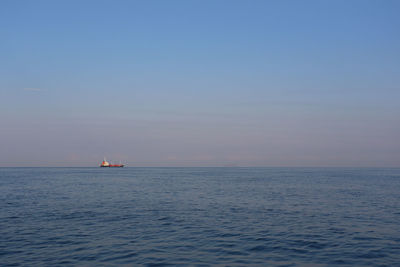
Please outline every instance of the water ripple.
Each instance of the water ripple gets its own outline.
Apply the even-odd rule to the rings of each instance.
[[[160,266],[325,266],[396,266],[400,261],[400,234],[398,230],[400,199],[400,169],[244,168],[131,168],[104,171],[99,168],[0,168],[0,261],[2,266],[109,266],[119,265]]]

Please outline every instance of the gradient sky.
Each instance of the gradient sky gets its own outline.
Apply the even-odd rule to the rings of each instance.
[[[400,167],[400,1],[339,0],[335,1],[208,1],[204,0],[182,1],[4,1],[0,2],[0,166],[97,166],[105,155],[110,160],[127,162],[129,166],[331,166]]]

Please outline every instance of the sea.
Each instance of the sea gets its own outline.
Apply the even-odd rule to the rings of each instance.
[[[0,266],[400,266],[400,169],[376,168],[243,168],[235,167],[213,168],[0,168]]]

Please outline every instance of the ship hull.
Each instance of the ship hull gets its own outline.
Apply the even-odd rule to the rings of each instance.
[[[107,168],[121,168],[125,166],[123,165],[114,165],[104,166],[100,165],[100,167]]]

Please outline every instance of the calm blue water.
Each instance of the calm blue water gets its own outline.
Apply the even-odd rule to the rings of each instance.
[[[58,265],[101,266],[119,265],[172,266],[245,266],[400,266],[400,169],[335,169],[313,168],[130,168],[114,169],[92,168],[0,168],[0,266],[54,266]]]

